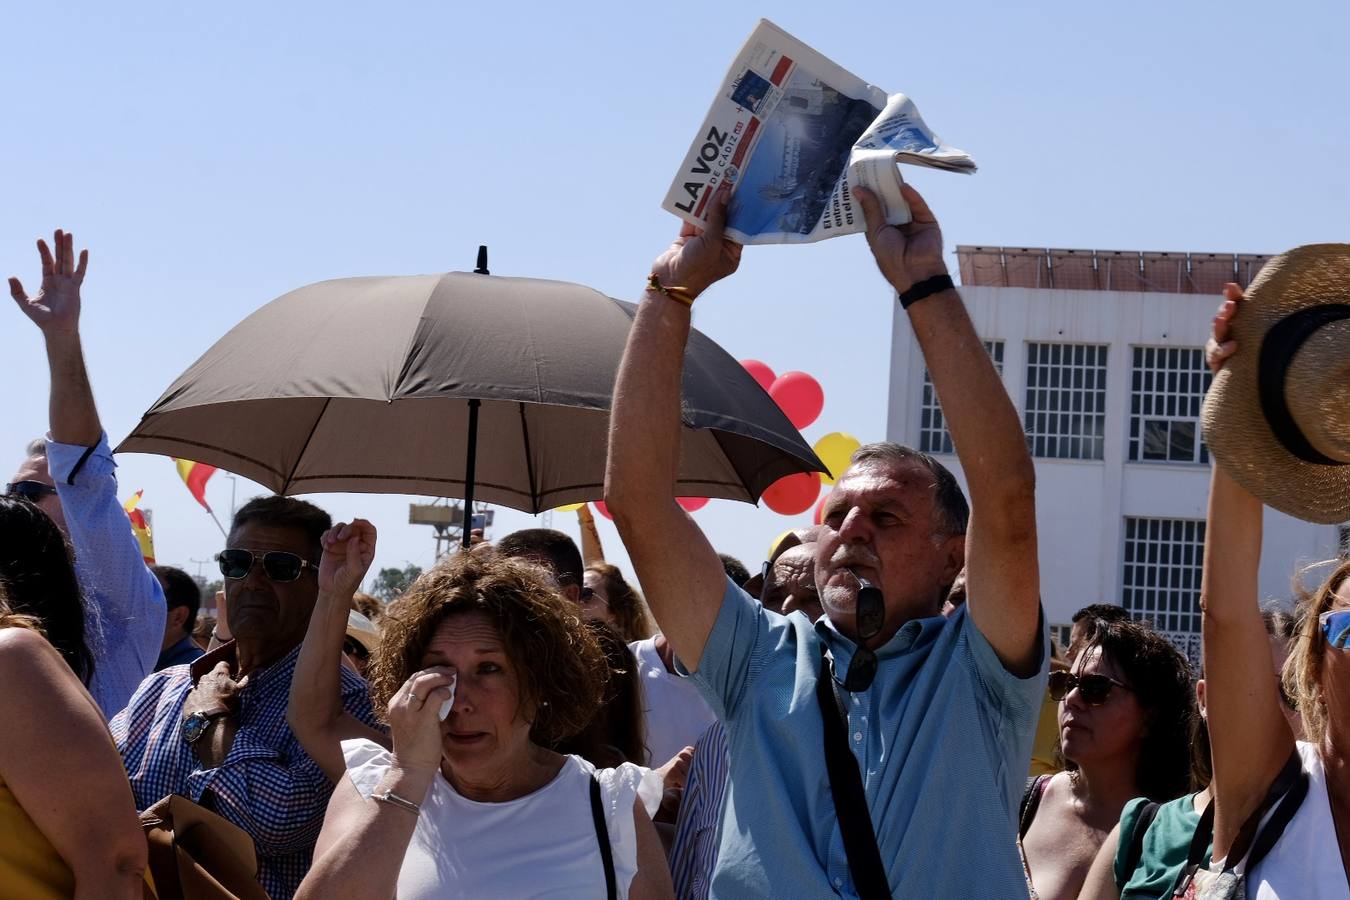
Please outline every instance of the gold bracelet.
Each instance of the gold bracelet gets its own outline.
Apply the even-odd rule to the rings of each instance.
[[[657,274],[653,272],[649,276],[647,284],[647,290],[666,296],[682,304],[687,308],[691,308],[695,299],[688,289],[684,287],[663,285]]]

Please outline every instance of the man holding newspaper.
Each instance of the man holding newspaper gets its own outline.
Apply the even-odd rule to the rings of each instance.
[[[727,579],[715,551],[673,496],[679,444],[681,368],[693,299],[737,268],[743,247],[724,236],[730,187],[724,183],[710,203],[706,230],[687,223],[672,246],[657,259],[620,367],[612,410],[606,498],[656,618],[686,669],[728,729],[731,771],[712,892],[713,897],[1014,897],[1027,890],[1015,845],[1014,821],[1045,683],[1048,639],[1039,611],[1033,469],[1017,415],[945,269],[939,224],[913,187],[902,188],[913,221],[887,226],[875,194],[857,189],[875,262],[907,308],[943,407],[970,488],[969,541],[966,502],[950,473],[932,458],[895,444],[870,444],[859,450],[829,496],[816,561],[817,584],[826,613],[817,623],[767,612]],[[970,601],[950,619],[939,616],[945,590],[965,564]]]

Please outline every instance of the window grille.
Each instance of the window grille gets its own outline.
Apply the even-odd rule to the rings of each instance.
[[[1199,420],[1205,394],[1212,380],[1202,350],[1194,348],[1134,347],[1128,456],[1129,461],[1193,463],[1208,464],[1208,450],[1201,437]]]
[[[1150,619],[1157,630],[1163,633],[1198,663],[1201,622],[1199,599],[1205,530],[1204,520],[1167,519],[1126,517],[1123,559],[1122,604],[1133,616]]]
[[[948,454],[954,453],[954,446],[949,432],[946,427],[942,411],[929,372],[925,366],[922,386],[919,449],[925,453]],[[1003,373],[1004,353],[1004,342],[1000,340],[991,340],[983,342],[1001,378]]]
[[[1105,422],[1107,345],[1084,344],[1028,343],[1026,399],[1024,414],[1024,425],[1030,451],[1034,457],[1049,458],[1103,460]]]

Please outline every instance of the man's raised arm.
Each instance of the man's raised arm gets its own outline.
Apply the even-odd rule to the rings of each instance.
[[[640,303],[616,379],[611,415],[605,497],[654,617],[681,661],[690,671],[697,669],[706,640],[716,619],[726,583],[722,564],[708,540],[675,500],[680,448],[682,367],[691,314],[688,301],[737,268],[742,246],[723,237],[729,191],[724,189],[716,196],[705,232],[686,224],[674,244],[654,263],[653,274],[668,293],[649,288]]]
[[[908,184],[902,189],[913,214],[913,222],[899,227],[885,224],[875,197],[865,189],[857,192],[867,221],[867,239],[881,271],[900,296],[925,294],[908,306],[908,314],[936,390],[969,488],[971,512],[965,548],[970,615],[1006,667],[1015,674],[1031,675],[1039,658],[1039,585],[1034,494],[1035,472],[1018,415],[954,287],[938,280],[947,275],[938,223],[922,197]]]

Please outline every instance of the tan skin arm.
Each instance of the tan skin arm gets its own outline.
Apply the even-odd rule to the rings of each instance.
[[[726,576],[720,560],[700,528],[675,500],[681,429],[681,380],[683,356],[690,329],[690,308],[675,300],[648,289],[640,303],[617,375],[611,414],[605,497],[656,622],[684,664],[695,671],[719,610]],[[729,191],[719,191],[704,231],[686,223],[673,245],[654,263],[653,270],[663,285],[682,287],[695,297],[716,281],[734,272],[739,264],[742,246],[723,237]]]
[[[603,549],[598,531],[597,524],[588,504],[584,504],[576,510],[580,530],[583,564],[588,566],[605,562]]]
[[[1078,896],[1078,900],[1120,900],[1120,892],[1116,884],[1114,870],[1115,859],[1119,842],[1119,824],[1117,824],[1107,836],[1097,853],[1086,877],[1082,888]]]
[[[1214,858],[1225,858],[1240,827],[1255,810],[1294,749],[1294,737],[1283,714],[1278,689],[1267,668],[1253,665],[1252,660],[1264,660],[1271,651],[1258,606],[1258,571],[1262,540],[1262,504],[1231,479],[1219,464],[1214,466],[1211,483],[1201,593],[1208,721],[1213,762],[1212,790],[1215,797]],[[1214,336],[1208,348],[1211,366],[1216,369],[1239,348],[1229,339],[1229,322],[1236,313],[1241,294],[1234,284],[1225,289],[1226,300],[1215,319]]]
[[[629,889],[630,900],[671,900],[674,896],[673,882],[664,848],[655,826],[639,799],[634,805],[637,847],[637,870]]]
[[[125,771],[99,709],[57,653],[39,634],[19,627],[0,630],[0,721],[24,724],[10,729],[0,745],[0,775],[26,812],[74,872],[77,900],[139,900],[142,896],[142,877],[147,864],[146,845]]]
[[[936,389],[968,485],[971,511],[965,550],[970,616],[1010,672],[1025,676],[1034,673],[1039,655],[1039,587],[1035,509],[1035,473],[1019,416],[955,289],[949,289],[910,305],[908,315]],[[939,223],[919,193],[906,183],[901,189],[913,215],[910,224],[887,226],[875,196],[865,188],[855,191],[867,221],[867,239],[881,272],[897,293],[904,293],[916,283],[947,272]]]
[[[340,670],[351,599],[373,560],[376,542],[376,528],[366,520],[358,519],[349,524],[339,522],[322,537],[323,554],[319,566],[319,593],[296,665],[287,710],[287,723],[302,746],[329,779],[339,784],[344,780],[345,766],[340,742],[347,739],[366,738],[389,748],[389,737],[355,718],[342,708]]]

